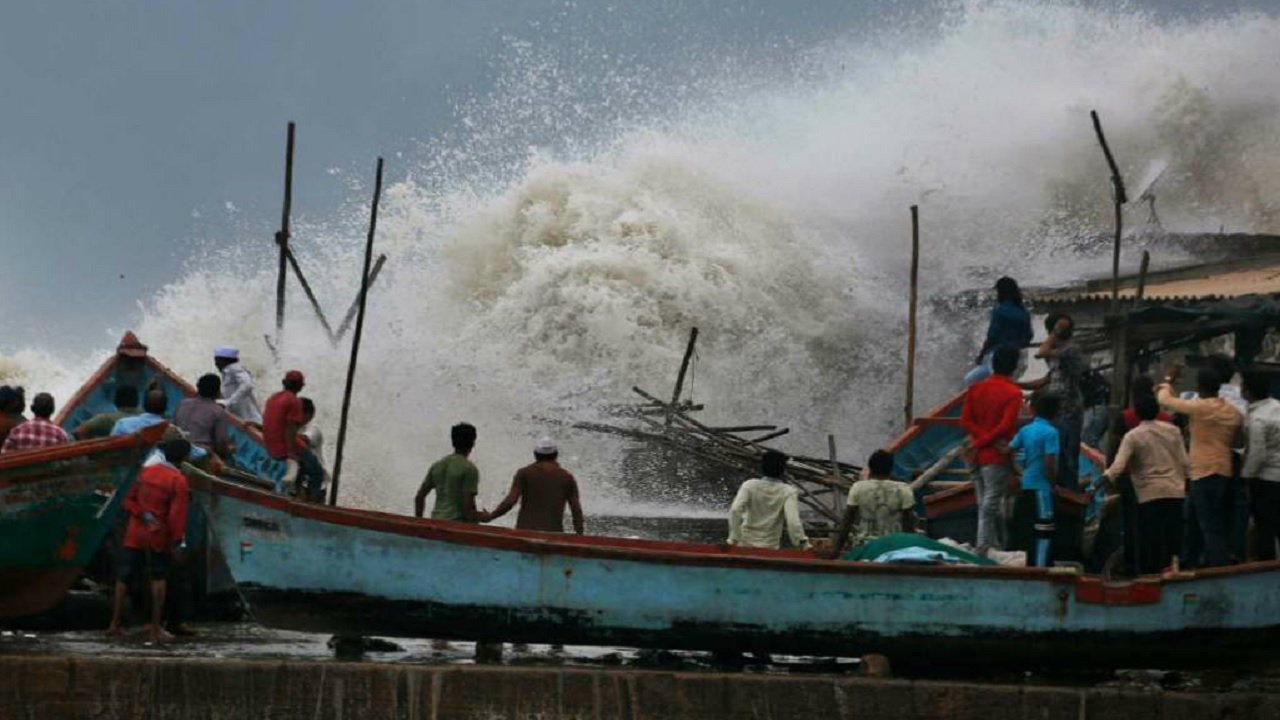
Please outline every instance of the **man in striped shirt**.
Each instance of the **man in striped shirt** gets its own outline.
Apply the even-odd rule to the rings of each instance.
[[[59,445],[70,442],[70,438],[64,430],[50,420],[55,408],[54,398],[48,393],[39,393],[34,398],[31,407],[33,418],[14,427],[0,448],[0,454]]]

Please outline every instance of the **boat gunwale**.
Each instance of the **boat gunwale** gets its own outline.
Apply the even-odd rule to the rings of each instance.
[[[166,422],[144,428],[137,433],[128,435],[72,442],[54,446],[15,451],[0,456],[0,472],[8,470],[51,462],[73,459],[135,448],[152,446],[159,442],[168,426]],[[0,487],[28,482],[28,479],[7,480],[0,476]]]
[[[305,519],[359,529],[504,551],[543,555],[547,554],[669,564],[851,575],[876,574],[973,579],[980,578],[1077,584],[1102,582],[1111,588],[1134,584],[1162,584],[1200,579],[1280,571],[1280,560],[1187,572],[1172,577],[1146,576],[1118,582],[1106,581],[1095,575],[1064,573],[1045,568],[957,566],[914,566],[855,561],[825,560],[803,550],[778,550],[653,540],[571,535],[482,526],[310,503],[233,483],[206,474],[189,472],[192,488]]]

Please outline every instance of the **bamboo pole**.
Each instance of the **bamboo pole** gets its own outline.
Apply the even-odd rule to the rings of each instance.
[[[1135,298],[1135,304],[1140,304],[1144,299],[1150,260],[1150,253],[1144,250],[1141,261],[1137,288]]]
[[[1093,109],[1091,116],[1096,135],[1104,153],[1106,160],[1111,172],[1111,178],[1113,186],[1115,215],[1115,235],[1113,249],[1112,278],[1112,314],[1118,312],[1119,306],[1119,264],[1123,223],[1123,205],[1128,201],[1122,177],[1107,141],[1097,112]]]
[[[290,265],[323,328],[330,339],[331,343],[337,344],[333,332],[313,291],[305,277],[291,249],[286,249],[285,254]]]
[[[284,195],[281,224],[281,228],[276,234],[275,239],[279,247],[279,257],[277,283],[276,314],[276,345],[280,344],[284,325],[287,265],[287,257],[289,253],[290,225],[295,138],[295,122],[289,121],[287,128],[287,138]]]
[[[828,434],[828,442],[829,458],[833,476],[838,482],[843,480],[841,469],[838,459],[836,441],[834,434]],[[839,509],[840,498],[839,494],[833,488],[832,495],[832,509],[833,513],[839,514],[840,508]]]
[[[353,301],[337,330],[334,336],[339,343],[345,335],[351,324],[354,320],[359,307],[359,294]],[[372,287],[378,276],[386,260],[386,255],[379,255],[369,275],[368,285]]]
[[[374,241],[375,237],[383,174],[383,157],[377,159],[375,186],[365,251],[357,313],[341,411],[339,431],[329,499],[329,505],[336,505],[339,487],[350,405],[365,315]]]
[[[911,490],[915,490],[931,482],[933,478],[940,474],[970,446],[967,439],[944,454],[918,477],[910,483]]]
[[[689,338],[679,371],[671,402],[671,406],[677,406],[680,400],[686,376],[694,351],[698,336],[698,327],[692,327]]]
[[[913,406],[914,402],[915,358],[916,354],[919,259],[919,218],[917,205],[912,205],[910,209],[912,230],[912,256],[911,263],[907,360],[904,414],[905,418],[904,427],[909,428],[914,418]]]

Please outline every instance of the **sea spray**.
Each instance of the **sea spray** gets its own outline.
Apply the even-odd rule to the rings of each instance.
[[[447,451],[447,427],[463,418],[478,424],[483,504],[493,505],[541,431],[556,432],[566,464],[581,476],[588,512],[631,512],[638,504],[622,492],[618,442],[549,426],[539,418],[597,417],[599,405],[632,400],[631,384],[667,393],[690,325],[703,331],[691,390],[712,422],[773,422],[794,429],[779,445],[820,455],[833,431],[845,458],[857,461],[900,427],[908,205],[921,204],[924,306],[917,409],[952,393],[977,348],[984,317],[948,314],[935,301],[1009,273],[1032,285],[1074,279],[1106,270],[1076,254],[1077,240],[1110,226],[1107,175],[1088,123],[1088,110],[1099,109],[1124,171],[1134,182],[1156,161],[1168,167],[1156,190],[1161,219],[1168,229],[1276,232],[1280,191],[1280,17],[1247,13],[1194,21],[1160,21],[1141,11],[1095,9],[1064,2],[969,2],[906,16],[803,49],[781,70],[740,58],[689,57],[693,68],[677,77],[595,61],[529,37],[513,40],[496,93],[459,104],[459,130],[422,144],[387,192],[376,246],[389,261],[373,292],[354,407],[344,500],[403,512],[429,461]],[[281,356],[273,360],[263,338],[274,333],[271,229],[263,225],[192,261],[187,272],[143,303],[131,325],[159,358],[190,378],[211,369],[210,350],[219,343],[239,344],[265,398],[288,367],[303,368],[329,437],[334,438],[346,352],[330,347],[294,284]],[[294,232],[299,258],[335,320],[355,295],[366,198],[359,188],[333,218],[300,220]],[[64,398],[98,361],[56,361],[26,350],[0,365],[29,387],[55,388]]]

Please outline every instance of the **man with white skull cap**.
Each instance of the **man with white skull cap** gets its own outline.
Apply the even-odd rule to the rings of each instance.
[[[535,462],[516,471],[508,496],[484,519],[488,522],[501,517],[519,503],[520,507],[516,524],[516,529],[550,532],[564,532],[563,518],[566,504],[571,511],[574,530],[579,535],[584,534],[584,521],[576,479],[558,464],[558,449],[551,437],[543,436],[535,443],[534,454]]]
[[[240,362],[238,349],[230,346],[220,346],[214,350],[214,362],[221,375],[223,396],[227,410],[240,419],[260,426],[262,422],[262,414],[254,393],[254,381],[252,375]]]

